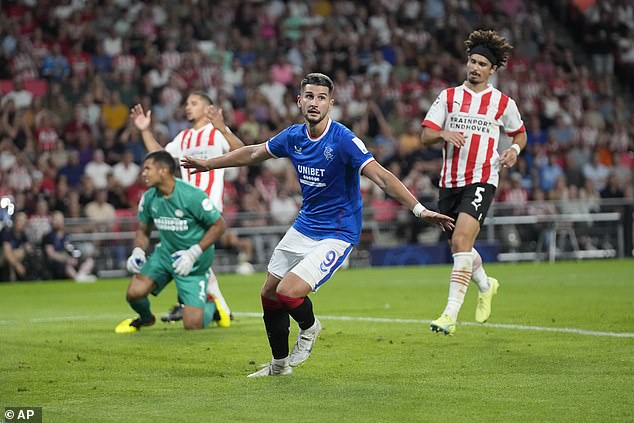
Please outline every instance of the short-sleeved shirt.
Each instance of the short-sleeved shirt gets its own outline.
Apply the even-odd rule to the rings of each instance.
[[[42,245],[44,249],[48,270],[53,278],[60,279],[68,277],[66,270],[66,263],[63,261],[59,261],[50,257],[46,253],[46,246],[51,245],[56,252],[62,253],[66,252],[66,246],[69,242],[69,235],[65,233],[60,234],[56,231],[52,230],[42,238]]]
[[[66,246],[69,242],[69,235],[65,233],[59,234],[56,230],[52,230],[44,236],[42,240],[42,244],[44,248],[48,245],[52,245],[54,250],[58,252],[62,252],[66,250]]]
[[[189,156],[200,159],[207,159],[221,156],[230,150],[230,145],[224,136],[210,123],[197,130],[191,128],[180,132],[172,141],[165,146],[165,150],[168,152],[178,161],[185,156]],[[192,173],[192,170],[181,167],[181,176],[183,180],[203,190],[212,201],[215,207],[222,212],[223,208],[224,175],[225,169],[215,169],[208,172],[196,173]]]
[[[308,133],[306,124],[291,126],[267,141],[266,146],[269,153],[275,157],[289,157],[297,173],[303,196],[303,203],[293,227],[307,237],[318,240],[330,238],[343,240],[355,245],[359,242],[362,220],[362,202],[360,188],[360,174],[364,167],[374,159],[363,143],[353,132],[343,125],[328,118],[327,126],[322,134],[316,138],[311,138]]]
[[[160,243],[156,248],[169,256],[179,250],[185,250],[198,243],[206,232],[222,215],[203,191],[176,178],[174,190],[170,196],[166,197],[156,188],[151,188],[144,193],[139,203],[138,216],[139,220],[145,223],[152,223],[159,232]],[[213,262],[214,250],[213,245],[205,250],[192,269],[192,274],[207,271]]]
[[[442,91],[429,110],[422,124],[435,130],[445,130],[462,133],[467,141],[461,149],[445,142],[443,152],[443,164],[439,186],[443,188],[455,188],[477,183],[486,183],[497,186],[499,178],[499,156],[497,150],[501,129],[510,137],[526,130],[515,101],[490,85],[483,91],[476,93],[464,84],[458,87],[449,88]]]
[[[16,233],[11,227],[7,227],[2,230],[1,237],[3,243],[6,242],[10,244],[12,248],[16,249],[21,247],[28,242],[26,234],[24,232]]]

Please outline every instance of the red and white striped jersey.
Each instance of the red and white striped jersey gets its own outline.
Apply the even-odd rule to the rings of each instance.
[[[195,158],[206,159],[217,157],[229,151],[230,147],[226,138],[209,123],[198,130],[192,129],[183,130],[169,143],[165,146],[165,150],[171,154],[178,161],[185,156],[190,156]],[[223,208],[224,173],[224,169],[218,169],[205,172],[192,174],[190,169],[187,169],[181,166],[181,176],[183,180],[205,191],[217,209],[222,212]]]
[[[443,149],[443,164],[439,186],[443,188],[460,187],[476,183],[486,183],[497,186],[499,178],[499,155],[497,151],[500,135],[501,127],[508,136],[513,136],[525,130],[524,124],[514,100],[490,85],[484,91],[477,93],[469,89],[464,84],[458,87],[449,88],[442,91],[429,110],[422,124],[435,130],[445,130],[462,133],[466,139],[465,145],[460,149],[446,142]]]

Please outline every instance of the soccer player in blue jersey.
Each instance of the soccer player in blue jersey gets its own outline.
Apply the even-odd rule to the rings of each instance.
[[[389,195],[411,209],[417,217],[429,223],[439,224],[444,230],[453,230],[453,219],[425,208],[394,175],[376,162],[363,143],[352,131],[329,117],[329,111],[334,102],[333,94],[334,84],[328,76],[320,73],[309,73],[302,81],[297,103],[306,123],[291,126],[262,144],[246,146],[218,157],[205,160],[186,157],[182,159],[181,165],[198,172],[221,168],[256,164],[271,158],[288,157],[296,169],[303,196],[302,207],[294,223],[274,250],[269,264],[267,277],[261,292],[264,322],[273,358],[270,364],[248,377],[291,375],[292,369],[308,359],[315,341],[321,330],[321,324],[315,317],[308,294],[323,285],[341,265],[359,240],[362,222],[362,202],[360,188],[360,174],[368,177]],[[298,323],[300,331],[289,356],[289,315]]]

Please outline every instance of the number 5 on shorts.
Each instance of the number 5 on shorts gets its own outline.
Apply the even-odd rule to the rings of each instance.
[[[477,187],[475,193],[475,199],[470,203],[472,204],[476,212],[482,204],[483,197],[482,194],[485,190],[485,188],[483,187]]]

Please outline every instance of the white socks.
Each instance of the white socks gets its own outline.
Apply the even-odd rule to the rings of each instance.
[[[470,281],[472,276],[472,271],[474,264],[474,256],[472,252],[462,252],[453,254],[454,263],[450,278],[448,302],[443,314],[446,314],[456,320],[461,307]]]
[[[481,257],[477,250],[473,247],[472,252],[474,258],[473,262],[472,275],[472,279],[477,285],[480,292],[483,293],[488,291],[490,287],[488,277],[483,267]]]

